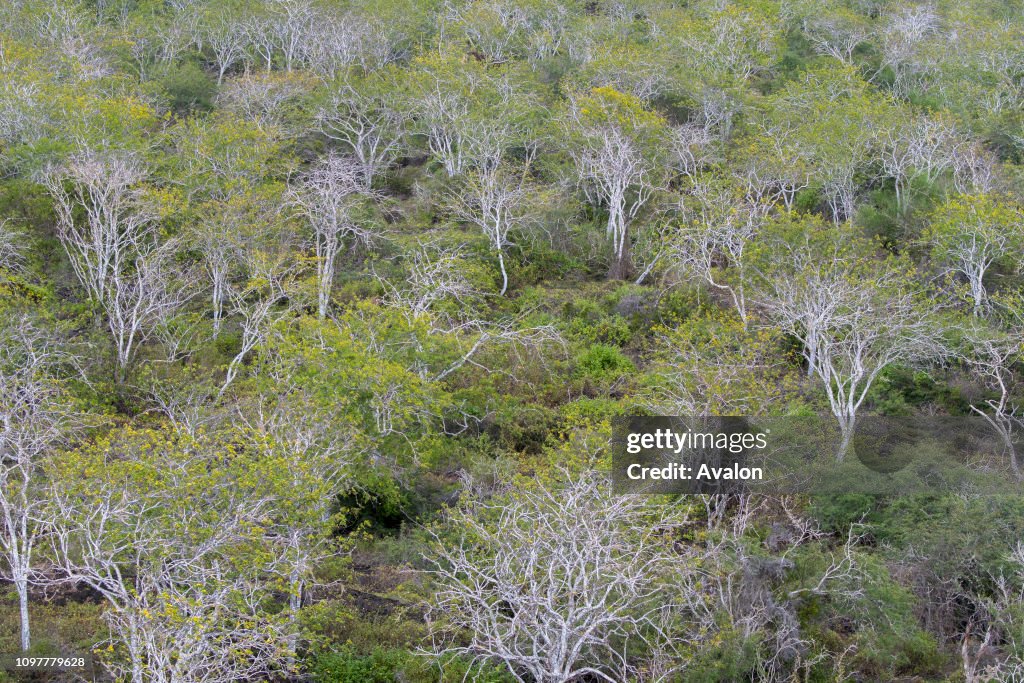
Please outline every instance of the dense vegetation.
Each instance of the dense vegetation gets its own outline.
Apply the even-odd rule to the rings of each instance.
[[[1,609],[0,652],[94,653],[98,668],[120,681],[184,683],[300,679],[326,683],[390,681],[1024,681],[1024,499],[960,494],[906,497],[610,496],[606,479],[611,418],[623,415],[825,415],[849,436],[859,415],[983,415],[1003,440],[1004,476],[1020,478],[1020,377],[1024,328],[1024,5],[1010,0],[3,0],[0,9],[0,540],[9,595]]]

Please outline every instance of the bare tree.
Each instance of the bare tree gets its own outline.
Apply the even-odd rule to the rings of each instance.
[[[1007,335],[977,327],[969,333],[966,339],[971,348],[961,357],[981,380],[986,388],[996,393],[996,398],[986,399],[982,406],[971,404],[971,410],[985,419],[1002,441],[1012,472],[1018,481],[1024,480],[1024,475],[1017,455],[1017,441],[1019,433],[1024,429],[1024,417],[1013,400],[1012,391],[1015,384],[1013,366],[1024,358],[1024,348],[1021,341],[1024,330],[1017,328]]]
[[[759,292],[761,302],[771,317],[782,322],[785,328],[794,331],[802,346],[802,352],[807,363],[808,376],[813,377],[819,370],[818,355],[820,351],[819,338],[824,330],[844,320],[841,294],[849,285],[842,276],[836,277],[832,271],[838,267],[842,259],[840,252],[833,252],[830,259],[819,260],[809,244],[805,244],[792,251],[787,250],[785,267],[774,277],[769,276],[762,286],[766,285],[767,291]],[[800,279],[793,276],[797,273],[801,275]]]
[[[613,259],[610,275],[614,280],[628,277],[631,270],[629,229],[633,221],[651,198],[656,188],[654,163],[624,126],[618,124],[612,119],[602,123],[595,123],[581,113],[579,106],[573,106],[569,112],[573,126],[581,135],[580,143],[571,146],[569,152],[575,161],[578,183],[590,202],[608,211],[606,228],[607,236],[612,243]]]
[[[894,6],[892,11],[885,18],[880,32],[880,38],[882,57],[882,69],[890,67],[895,75],[894,89],[898,95],[906,96],[913,85],[917,73],[915,60],[923,44],[928,38],[939,30],[939,18],[934,5],[929,2],[904,6]]]
[[[228,71],[237,64],[246,59],[249,37],[246,28],[246,17],[236,8],[225,2],[209,6],[203,14],[202,29],[197,35],[197,39],[210,48],[217,71],[217,84],[221,84]]]
[[[488,238],[491,248],[497,252],[502,279],[501,295],[505,295],[508,285],[508,278],[504,257],[505,248],[511,245],[509,233],[525,224],[529,218],[525,205],[530,192],[526,182],[527,169],[517,172],[510,170],[504,162],[484,162],[467,173],[465,181],[458,190],[448,195],[448,204],[457,217],[480,228]]]
[[[117,363],[122,381],[139,345],[147,340],[158,326],[166,324],[192,296],[193,292],[189,286],[190,277],[176,272],[172,265],[177,243],[172,240],[136,257],[133,268],[127,274],[120,274],[114,278],[114,286],[110,288],[106,306],[108,325],[115,342]]]
[[[110,75],[113,71],[106,56],[102,52],[99,45],[91,38],[95,35],[94,20],[90,19],[80,6],[52,3],[44,11],[37,26],[38,38],[52,46],[54,55],[60,55],[65,64],[58,67],[67,72],[66,64],[70,63],[72,67],[71,76],[78,81],[90,80]]]
[[[935,213],[924,235],[924,240],[931,248],[931,253],[942,269],[941,274],[965,278],[974,316],[980,315],[988,305],[989,296],[985,283],[986,275],[997,262],[1007,260],[1017,266],[1024,262],[1018,254],[1024,245],[1024,208],[1009,199],[986,195],[953,197]]]
[[[873,29],[866,20],[848,11],[833,6],[822,12],[819,7],[812,9],[812,14],[803,18],[803,31],[817,53],[831,56],[847,64],[851,64],[853,60],[852,56],[857,47],[873,36]]]
[[[857,413],[875,380],[884,369],[894,364],[919,362],[940,355],[936,328],[923,308],[920,295],[905,275],[905,269],[893,264],[870,264],[841,236],[823,249],[813,248],[810,236],[804,235],[772,257],[782,266],[766,279],[760,301],[771,319],[801,342],[810,373],[819,373],[832,412],[839,423],[842,439],[836,458],[842,459],[854,433]]]
[[[961,194],[984,193],[991,193],[996,189],[1000,178],[998,162],[994,154],[978,142],[970,142],[960,146],[952,161],[953,165],[953,181],[955,190]]]
[[[906,131],[909,126],[908,122],[900,121],[891,127],[887,127],[883,132],[884,139],[879,146],[878,157],[884,174],[893,179],[897,208],[902,210],[906,202],[906,187],[914,162],[914,156],[910,146]]]
[[[23,238],[22,234],[11,226],[9,220],[0,221],[0,270],[5,270],[9,272],[17,272],[21,265],[22,260],[20,243]]]
[[[470,164],[496,160],[521,137],[522,129],[517,110],[531,98],[516,90],[508,77],[490,78],[478,70],[455,71],[446,63],[443,69],[430,70],[419,78],[416,99],[410,106],[419,131],[426,137],[430,153],[443,164],[448,178],[459,176]]]
[[[348,11],[329,15],[321,15],[321,21],[315,27],[315,33],[310,37],[311,43],[304,58],[311,70],[326,79],[333,79],[355,64],[367,71],[381,67],[394,59],[392,39],[384,28],[355,11]]]
[[[696,123],[686,123],[672,129],[669,143],[673,154],[673,167],[685,176],[694,181],[700,171],[717,158],[718,151],[715,138],[708,129]]]
[[[933,182],[948,169],[955,169],[959,159],[972,144],[970,137],[958,130],[956,122],[950,117],[938,115],[918,117],[908,131],[908,144],[917,174],[922,175],[929,182]]]
[[[836,159],[826,162],[822,170],[822,189],[827,199],[832,217],[837,224],[854,216],[856,212],[856,196],[857,190],[855,179],[857,162],[851,159]]]
[[[774,61],[778,48],[778,37],[781,27],[778,22],[764,14],[757,14],[748,10],[726,11],[726,4],[709,5],[706,20],[700,30],[682,32],[676,39],[684,52],[686,60],[699,69],[720,73],[725,72],[738,79],[747,80],[769,69]]]
[[[449,515],[453,535],[437,536],[430,558],[437,589],[429,620],[434,637],[431,653],[439,656],[456,652],[478,661],[504,665],[518,681],[565,683],[587,677],[610,682],[627,679],[636,671],[630,657],[634,643],[657,644],[665,638],[657,619],[665,605],[662,583],[676,559],[662,535],[674,525],[672,505],[649,506],[643,497],[610,495],[607,483],[594,475],[574,478],[559,490],[538,489],[522,491],[488,502],[473,502]]]
[[[369,191],[377,174],[388,166],[403,148],[405,116],[398,104],[386,90],[381,92],[368,91],[348,85],[333,95],[328,105],[316,113],[320,129],[325,135],[346,145],[361,165],[361,179],[364,190]]]
[[[765,219],[769,205],[744,203],[737,205],[737,199],[727,191],[704,184],[697,184],[694,189],[694,196],[698,204],[698,214],[690,224],[685,226],[671,248],[672,261],[684,272],[694,275],[712,287],[729,295],[744,325],[748,318],[747,290],[749,283],[747,248],[757,234]]]
[[[567,40],[567,36],[571,33],[575,9],[556,2],[549,2],[541,5],[541,11],[537,13],[528,29],[526,40],[527,44],[527,59],[535,69],[538,62],[557,54]]]
[[[236,378],[246,357],[266,340],[273,326],[289,314],[291,308],[288,299],[293,267],[270,258],[260,250],[253,250],[244,255],[249,278],[244,284],[228,286],[227,291],[231,314],[240,317],[241,337],[239,349],[228,365],[224,380],[217,394],[218,401]]]
[[[495,63],[505,63],[517,53],[525,39],[525,33],[529,24],[528,10],[516,3],[503,2],[499,0],[484,0],[465,5],[446,4],[445,21],[450,22],[462,31],[469,45]]]
[[[699,93],[696,111],[693,122],[700,126],[706,134],[713,135],[721,141],[727,141],[730,137],[733,129],[735,117],[743,111],[743,104],[732,94],[720,88],[706,87]]]
[[[408,273],[404,283],[396,284],[378,275],[378,280],[387,292],[385,300],[387,304],[403,310],[412,321],[432,314],[442,302],[453,301],[466,308],[480,294],[466,278],[464,270],[465,262],[461,247],[447,248],[427,243],[420,245],[408,254],[407,267]]]
[[[57,209],[58,235],[77,275],[93,300],[103,309],[108,326],[115,343],[118,377],[122,381],[138,346],[147,339],[155,324],[174,314],[188,298],[187,278],[177,278],[170,267],[176,244],[172,240],[160,245],[156,233],[155,214],[143,198],[138,186],[144,176],[141,163],[131,155],[87,152],[74,158],[62,169],[49,173],[46,180]],[[84,223],[76,220],[78,208],[84,213]]]
[[[414,107],[417,119],[426,136],[429,149],[432,155],[442,162],[448,177],[454,177],[462,172],[465,162],[465,150],[466,124],[470,115],[470,100],[463,94],[449,90],[444,82],[436,81],[421,93]]]
[[[5,74],[4,82],[0,86],[0,138],[10,143],[21,141],[35,141],[43,136],[50,121],[50,114],[47,110],[38,84],[21,82],[8,76],[6,70],[0,68],[0,72]]]
[[[241,233],[241,223],[246,217],[231,204],[224,206],[218,206],[202,218],[195,227],[193,238],[201,253],[202,268],[209,278],[211,290],[211,304],[213,319],[213,337],[219,336],[224,316],[224,308],[232,275],[241,265],[241,245],[238,237]]]
[[[273,17],[268,12],[252,13],[246,17],[244,24],[244,31],[254,56],[258,56],[262,62],[266,72],[271,73],[273,66],[274,58],[277,53],[277,35],[273,25]]]
[[[270,0],[267,6],[270,16],[268,25],[284,60],[285,70],[291,72],[294,66],[306,59],[319,31],[319,26],[326,18],[317,9],[311,0]]]
[[[202,39],[197,39],[199,15],[192,6],[194,0],[178,0],[178,6],[172,1],[173,14],[167,22],[154,27],[155,57],[161,64],[169,64],[175,62],[182,53]]]
[[[322,318],[327,315],[336,269],[336,261],[346,238],[351,237],[367,245],[374,238],[371,230],[361,227],[352,215],[352,209],[366,186],[360,180],[361,171],[360,164],[353,158],[331,153],[309,170],[289,192],[289,203],[313,227],[318,284],[318,314]]]
[[[797,193],[810,185],[812,177],[806,150],[790,122],[776,123],[763,120],[759,125],[760,134],[733,174],[745,189],[747,204],[760,206],[781,200],[787,211],[792,211]]]
[[[287,619],[267,613],[263,607],[269,595],[260,580],[276,561],[259,535],[260,523],[268,511],[268,495],[246,483],[238,467],[255,467],[257,463],[224,456],[222,446],[151,433],[124,437],[106,449],[89,449],[57,463],[51,473],[53,510],[60,520],[52,537],[54,553],[67,580],[90,588],[102,596],[107,606],[103,615],[111,634],[110,646],[102,661],[114,678],[135,683],[221,683],[272,676],[289,657]]]
[[[305,66],[323,78],[332,79],[352,64],[359,63],[365,67],[378,66],[389,61],[392,46],[386,32],[372,25],[357,12],[332,11],[329,7],[311,0],[270,0],[262,5],[262,12],[249,14],[245,22],[246,41],[260,56],[268,73],[272,68],[275,57],[280,57],[286,72],[292,72],[296,67]]]
[[[922,116],[908,120],[900,119],[876,132],[876,157],[885,176],[893,179],[897,205],[901,210],[906,206],[908,183],[915,176],[923,174],[929,182],[934,181],[942,171],[952,166],[957,156],[957,148],[962,142],[948,121],[936,117]]]
[[[295,365],[309,360],[306,355],[300,360],[275,355],[262,369],[263,389],[250,405],[242,405],[237,413],[240,423],[245,425],[252,445],[275,463],[281,473],[273,492],[277,502],[265,525],[268,538],[278,550],[279,560],[276,570],[287,584],[289,619],[293,627],[292,648],[297,644],[296,622],[309,584],[314,580],[314,569],[323,561],[340,553],[340,547],[332,522],[335,501],[348,480],[355,444],[354,430],[344,421],[338,421],[335,407],[295,380]]]
[[[843,440],[837,452],[839,459],[845,454],[855,430],[856,415],[867,396],[874,381],[883,370],[896,363],[917,362],[936,356],[932,324],[921,311],[920,303],[912,292],[888,290],[888,283],[874,283],[875,291],[854,289],[840,294],[852,317],[838,327],[834,319],[818,337],[818,365],[829,404],[840,425]]]
[[[218,107],[241,116],[256,123],[259,127],[269,131],[278,130],[287,130],[289,107],[310,90],[313,83],[308,77],[298,74],[275,74],[254,73],[232,79],[220,89],[217,98]]]
[[[154,215],[141,199],[139,186],[146,174],[141,161],[130,153],[102,153],[87,151],[72,158],[64,167],[53,170],[44,178],[54,200],[58,221],[58,235],[77,276],[95,302],[106,302],[107,291],[116,276],[126,271],[137,249],[152,236]],[[76,220],[76,209],[82,209],[85,221]]]
[[[57,366],[70,359],[49,331],[39,328],[28,317],[11,321],[0,330],[0,522],[0,549],[4,553],[6,578],[12,582],[18,598],[21,626],[20,640],[22,650],[27,651],[31,644],[29,613],[29,588],[34,576],[33,556],[37,546],[54,521],[45,511],[46,500],[43,484],[44,459],[54,455],[56,449],[65,443],[73,429],[80,424],[59,381],[52,375]]]
[[[757,157],[761,175],[785,180],[786,191],[781,183],[775,184],[788,206],[792,206],[793,192],[809,180],[820,191],[831,210],[833,221],[837,224],[851,219],[855,213],[860,176],[875,163],[875,130],[884,124],[867,86],[849,67],[809,73],[779,93],[766,121],[761,124],[762,135],[759,146],[764,150]],[[788,167],[781,170],[773,169],[773,162]]]

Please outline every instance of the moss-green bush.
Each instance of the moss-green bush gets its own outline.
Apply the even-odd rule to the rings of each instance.
[[[617,348],[606,344],[594,344],[577,356],[575,373],[577,377],[601,385],[617,380],[635,370],[635,364]]]
[[[216,82],[194,62],[189,60],[169,67],[165,74],[158,80],[168,99],[170,105],[178,114],[183,114],[193,111],[210,111],[213,107],[213,101],[217,89]]]

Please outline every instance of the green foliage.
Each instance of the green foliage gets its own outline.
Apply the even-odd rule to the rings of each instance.
[[[102,620],[102,607],[93,603],[76,601],[66,601],[62,604],[39,603],[31,606],[31,615],[35,634],[31,656],[61,656],[70,653],[84,653],[89,651],[93,645],[103,637],[105,629]],[[16,595],[10,590],[0,604],[0,646],[7,652],[18,652],[20,645],[16,637],[19,627]]]
[[[888,679],[910,671],[934,675],[942,671],[946,663],[935,638],[920,627],[915,613],[915,598],[911,592],[893,580],[884,564],[873,558],[865,556],[862,560],[864,600],[851,610],[855,618],[859,617],[864,625],[854,636],[858,649],[855,661],[859,668],[880,679]]]
[[[527,403],[518,401],[508,401],[496,407],[492,420],[486,431],[495,444],[509,451],[527,454],[537,453],[546,443],[555,420],[554,412],[542,406]]]
[[[819,523],[823,529],[831,533],[839,534],[847,532],[852,525],[862,523],[874,510],[878,501],[872,496],[860,494],[842,494],[834,496],[816,496],[812,498],[808,511]]]
[[[593,344],[576,358],[576,373],[578,377],[600,384],[612,382],[619,379],[635,369],[634,363],[615,347],[603,344]]]
[[[167,94],[170,105],[178,115],[184,115],[194,111],[210,111],[213,107],[213,99],[216,92],[216,84],[194,61],[184,61],[177,65],[172,65],[160,79],[160,85]]]
[[[860,207],[856,220],[857,224],[863,227],[865,234],[878,238],[888,249],[895,250],[905,246],[905,224],[900,220],[894,193],[887,189],[881,189],[872,193],[870,201],[866,202]]]
[[[1024,501],[1014,496],[983,497],[966,501],[950,496],[914,496],[894,500],[877,514],[872,529],[879,540],[893,544],[896,548],[918,547],[925,553],[932,571],[939,576],[953,576],[981,587],[989,586],[993,576],[1008,573],[1006,550],[1024,530]]]
[[[869,394],[868,399],[876,413],[882,415],[910,415],[916,409],[938,406],[952,415],[970,415],[969,405],[958,389],[938,381],[928,373],[904,367],[890,367],[883,372]]]
[[[472,680],[481,683],[508,683],[512,680],[505,671],[491,666],[472,666],[459,659],[452,658],[437,664],[432,664],[426,659],[415,655],[406,650],[375,648],[367,654],[359,654],[352,646],[344,646],[340,650],[319,656],[312,666],[312,674],[314,683],[391,683],[397,679],[411,683],[455,683],[466,680]]]
[[[390,683],[413,661],[411,656],[407,651],[377,649],[365,656],[358,656],[349,648],[341,651],[322,655],[317,659],[312,668],[313,680],[317,683]]]
[[[774,331],[749,329],[735,316],[709,314],[703,317],[693,317],[673,328],[656,328],[658,339],[654,360],[644,378],[642,395],[648,405],[655,406],[664,414],[693,415],[752,415],[790,412],[799,404],[795,401],[788,405],[782,400],[789,388],[795,384],[793,354],[785,347],[783,338]],[[741,375],[734,371],[739,367],[747,369]]]
[[[282,328],[274,343],[268,349],[267,362],[280,373],[303,386],[313,404],[332,413],[336,418],[345,417],[345,424],[353,428],[353,438],[368,444],[382,439],[401,449],[418,430],[429,431],[430,410],[439,412],[444,406],[444,393],[408,368],[401,360],[402,347],[397,347],[398,355],[391,358],[377,356],[367,344],[368,338],[362,334],[366,325],[371,325],[380,339],[391,333],[398,340],[406,342],[417,335],[417,329],[405,321],[373,307],[364,307],[341,316],[336,324],[328,324],[309,318],[302,318]],[[258,378],[255,383],[266,382],[266,378]]]
[[[338,497],[338,504],[345,514],[346,524],[339,531],[345,533],[363,529],[375,532],[392,531],[400,527],[406,518],[405,512],[409,502],[407,493],[402,491],[396,482],[380,473],[371,471],[357,478],[358,483],[349,491]]]
[[[721,633],[710,646],[703,648],[695,654],[694,661],[689,664],[685,674],[686,680],[702,683],[723,683],[745,679],[755,667],[757,646],[757,638],[745,638],[738,632],[728,630]]]
[[[577,428],[582,428],[607,423],[613,418],[623,414],[624,408],[621,403],[612,399],[594,398],[584,397],[562,406],[560,413],[564,424],[563,431],[569,432]]]
[[[626,345],[632,337],[628,322],[620,316],[606,314],[595,304],[590,304],[589,308],[585,305],[574,309],[574,314],[568,325],[567,333],[582,341],[596,344],[611,345],[619,347]]]

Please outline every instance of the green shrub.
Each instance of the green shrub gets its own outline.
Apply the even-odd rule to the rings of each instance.
[[[583,397],[562,406],[559,410],[564,430],[609,421],[613,418],[624,414],[624,407],[621,402],[612,399]]]
[[[874,496],[859,494],[843,494],[832,496],[817,496],[812,500],[809,510],[810,515],[816,519],[821,526],[822,530],[841,535],[847,533],[851,525],[862,522],[874,510],[876,501]]]
[[[603,316],[594,321],[576,319],[571,322],[568,328],[569,335],[586,342],[601,344],[608,344],[621,347],[628,343],[633,336],[627,321],[619,316]]]
[[[697,317],[708,304],[706,297],[702,299],[698,289],[692,288],[680,288],[676,287],[659,298],[655,316],[658,321],[667,327],[674,327],[692,318]]]
[[[540,405],[530,404],[507,398],[505,402],[497,406],[493,416],[493,420],[487,432],[497,445],[511,451],[523,453],[539,453],[546,442],[548,435],[557,422],[557,417],[552,411]]]
[[[187,61],[175,66],[172,66],[160,80],[160,85],[167,94],[170,105],[177,113],[182,114],[197,110],[202,111],[210,111],[213,107],[213,100],[216,93],[216,84],[195,62]]]
[[[882,415],[904,415],[913,414],[913,408],[932,405],[940,406],[946,411],[955,415],[970,414],[969,404],[957,389],[946,384],[940,384],[927,373],[900,366],[893,366],[883,371],[871,389],[868,398],[873,412]]]
[[[693,662],[680,679],[692,683],[724,683],[736,681],[749,680],[750,675],[756,664],[756,653],[760,636],[756,634],[750,638],[743,638],[741,634],[732,630],[725,630],[708,645],[695,652]]]
[[[409,506],[408,492],[402,490],[396,481],[386,474],[373,470],[368,470],[357,475],[356,482],[349,490],[338,497],[339,506],[344,511],[345,523],[340,531],[347,533],[360,528],[375,531],[392,531],[400,528],[405,518],[404,510]]]
[[[233,331],[226,331],[220,333],[214,341],[214,347],[217,353],[226,358],[230,358],[237,354],[242,347],[241,335]]]
[[[408,665],[411,654],[401,650],[392,650],[376,649],[368,655],[363,656],[357,655],[352,647],[346,646],[340,651],[322,655],[317,659],[312,668],[313,680],[317,683],[394,683],[398,672]]]
[[[635,370],[634,363],[617,348],[606,344],[594,344],[576,358],[576,377],[602,384],[615,380]]]
[[[893,680],[898,676],[910,673],[920,674],[937,674],[946,663],[934,637],[920,628],[916,614],[917,601],[911,591],[894,581],[882,560],[863,554],[859,559],[862,578],[857,585],[865,593],[857,605],[841,605],[841,612],[857,620],[860,624],[855,636],[857,652],[853,660],[859,670],[878,680]]]
[[[478,683],[511,683],[511,678],[504,669],[488,665],[474,666],[462,659],[451,658],[438,662],[426,657],[418,656],[406,650],[376,648],[368,654],[359,655],[352,646],[348,645],[338,651],[321,655],[313,664],[311,671],[313,683],[394,683],[401,680],[410,683],[453,683],[472,680]]]

